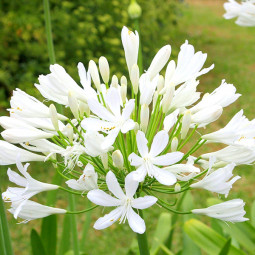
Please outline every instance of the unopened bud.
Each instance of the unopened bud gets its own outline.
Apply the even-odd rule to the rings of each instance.
[[[159,96],[157,90],[154,94],[153,99],[153,111],[154,111],[158,97]]]
[[[79,119],[79,108],[77,99],[74,97],[71,91],[69,91],[68,96],[68,101],[70,109],[72,113],[77,120]]]
[[[175,71],[176,67],[175,61],[173,60],[171,60],[167,66],[165,76],[165,87],[170,86],[171,80]]]
[[[141,126],[140,124],[141,130],[145,133],[146,131],[148,126],[149,116],[149,109],[148,105],[143,104],[141,107],[141,116],[140,114],[141,122]]]
[[[181,191],[181,185],[178,183],[176,183],[174,189],[175,192],[177,192]]]
[[[80,116],[83,117],[84,115],[85,113],[88,118],[90,114],[90,109],[87,103],[81,102],[80,100],[79,104],[79,108]]]
[[[56,131],[59,131],[58,118],[58,116],[55,105],[53,104],[51,104],[49,108],[51,119],[53,125]]]
[[[105,84],[108,84],[109,80],[109,76],[110,72],[109,65],[107,59],[103,56],[102,55],[99,59],[99,67],[100,73]]]
[[[112,76],[111,87],[119,88],[118,87],[118,79],[116,75],[114,75]]]
[[[128,7],[128,14],[131,19],[135,19],[140,17],[142,13],[142,9],[141,8],[135,0],[132,0],[129,6]]]
[[[112,158],[114,166],[122,170],[123,169],[124,161],[123,156],[120,150],[117,150],[112,153]]]
[[[157,91],[160,92],[164,87],[164,77],[161,75],[159,75],[157,85]]]
[[[171,151],[173,152],[177,151],[178,145],[178,138],[176,137],[174,137],[171,143]]]
[[[127,90],[127,85],[125,84],[121,84],[121,88],[120,92],[121,90],[121,94],[122,102],[125,103],[126,102]]]
[[[68,123],[66,127],[67,128],[66,131],[67,129],[66,133],[67,131],[67,136],[70,142],[73,143],[73,134],[74,136],[73,131],[73,127]]]
[[[123,84],[127,85],[127,78],[123,75],[121,78],[121,86]]]
[[[89,63],[89,71],[92,79],[98,91],[101,92],[101,88],[100,79],[98,71],[96,64],[93,60],[90,60]]]
[[[167,46],[162,47],[157,53],[152,61],[152,62],[147,72],[148,72],[150,76],[150,80],[151,80],[160,72],[167,62],[170,56],[171,52],[171,46],[169,45],[165,45]]]
[[[174,94],[175,88],[174,86],[168,86],[162,100],[162,107],[163,113],[167,114],[166,113],[168,112],[171,105]]]
[[[135,121],[134,131],[136,135],[139,129],[139,124],[136,122]]]
[[[130,78],[132,85],[135,96],[138,92],[139,78],[139,68],[137,64],[135,64],[132,66]]]
[[[106,170],[108,170],[108,154],[106,153],[102,154],[101,153],[100,157],[103,165]]]
[[[191,122],[191,113],[190,111],[186,111],[183,117],[181,131],[181,139],[185,139],[186,136],[189,130]]]

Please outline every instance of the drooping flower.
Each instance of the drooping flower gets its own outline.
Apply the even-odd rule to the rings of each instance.
[[[150,152],[148,148],[148,142],[143,132],[139,131],[138,132],[136,137],[138,150],[141,156],[139,156],[135,153],[131,153],[128,158],[132,166],[136,166],[137,170],[132,173],[133,178],[140,182],[144,180],[145,177],[148,173],[148,176],[156,178],[159,183],[166,185],[173,185],[176,181],[176,177],[171,173],[165,170],[158,167],[159,166],[166,166],[174,164],[183,158],[183,153],[179,152],[174,152],[159,156],[168,144],[168,140],[169,138],[167,132],[162,130],[156,134],[153,140],[150,150]]]
[[[113,172],[109,171],[106,176],[106,181],[109,191],[112,192],[115,197],[113,197],[101,190],[93,190],[88,192],[87,196],[89,200],[98,205],[104,206],[117,207],[116,209],[102,217],[97,220],[94,225],[94,228],[100,230],[108,227],[119,219],[119,223],[125,223],[127,218],[129,225],[133,231],[140,234],[144,233],[146,228],[144,220],[132,209],[145,209],[151,206],[157,202],[157,197],[149,196],[134,198],[135,193],[138,187],[139,183],[133,179],[131,175],[128,175],[125,179],[125,190],[126,194],[124,193],[119,184],[116,177]]]
[[[207,208],[199,209],[194,209],[193,208],[192,213],[197,214],[206,215],[213,218],[219,219],[224,221],[237,222],[241,222],[249,220],[250,219],[242,217],[247,213],[244,211],[244,207],[245,203],[240,199],[234,199],[222,203],[211,206]]]

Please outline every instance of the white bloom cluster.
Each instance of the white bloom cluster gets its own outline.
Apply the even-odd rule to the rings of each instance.
[[[82,63],[77,64],[81,86],[76,83],[59,64],[50,65],[50,74],[39,76],[39,84],[34,84],[45,99],[52,102],[49,106],[16,88],[11,99],[10,117],[0,116],[0,124],[4,130],[1,134],[5,141],[0,141],[0,165],[16,164],[22,176],[8,168],[8,174],[10,181],[22,187],[10,187],[3,194],[4,201],[11,202],[10,212],[26,221],[47,216],[51,214],[76,213],[39,204],[29,199],[40,192],[57,189],[85,196],[95,204],[107,207],[116,207],[113,211],[97,220],[94,229],[104,229],[118,220],[121,224],[127,220],[132,230],[141,234],[145,232],[145,222],[139,214],[139,210],[145,209],[156,203],[170,211],[176,212],[169,204],[159,197],[161,193],[172,195],[191,189],[203,189],[227,196],[232,186],[240,177],[233,177],[233,171],[236,165],[249,164],[255,161],[255,120],[249,121],[240,110],[225,127],[213,133],[201,135],[195,130],[205,128],[220,117],[224,108],[236,101],[240,95],[236,93],[236,88],[223,80],[220,86],[211,93],[201,94],[197,89],[199,82],[198,77],[210,71],[214,66],[203,68],[208,54],[195,51],[193,46],[186,41],[181,47],[177,62],[170,60],[171,46],[167,45],[160,49],[145,72],[138,67],[139,37],[137,32],[133,33],[124,26],[121,35],[130,81],[123,75],[119,80],[115,74],[110,81],[110,68],[106,57],[99,57],[99,67],[91,60],[87,71]],[[199,213],[227,221],[246,221],[243,200],[235,199],[204,209],[195,209],[187,213]],[[66,187],[43,183],[33,179],[27,171],[28,163],[24,167],[21,162],[48,161],[52,162],[56,170],[66,181]],[[222,143],[228,146],[218,151],[200,155],[198,151],[203,145],[209,147],[211,143]],[[58,113],[54,103],[64,106],[65,113]],[[166,65],[165,77],[160,73]],[[83,211],[93,210],[95,206]]]
[[[224,13],[224,18],[227,19],[237,18],[238,19],[234,22],[238,25],[241,26],[249,26],[247,27],[255,26],[255,0],[244,0],[239,3],[234,0],[228,0],[228,2],[223,4],[226,11],[225,15]]]

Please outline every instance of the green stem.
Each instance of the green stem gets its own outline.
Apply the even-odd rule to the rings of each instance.
[[[82,246],[82,250],[85,250],[86,239],[90,225],[91,221],[91,217],[92,211],[91,209],[86,215],[85,224],[84,222],[82,233],[82,237],[80,243],[81,248]],[[90,207],[91,205],[91,203],[88,199],[87,207]]]
[[[8,224],[6,215],[5,210],[4,204],[2,199],[1,186],[0,187],[0,236],[1,234],[0,239],[1,239],[0,241],[4,243],[4,244],[2,247],[3,250],[5,250],[5,253],[2,253],[8,255],[12,255],[13,253],[11,241]]]
[[[79,255],[79,246],[78,233],[77,228],[76,215],[72,214],[70,215],[71,219],[71,229],[72,233],[73,249],[74,255]],[[69,194],[69,207],[71,211],[75,211],[75,198],[73,194]]]
[[[139,22],[139,20],[137,17],[134,21],[134,23],[135,31],[136,29],[139,35],[139,45],[138,60],[138,64],[140,73],[143,73],[143,63],[142,52],[141,37]]]
[[[148,244],[147,235],[146,236],[146,231],[142,234],[137,234],[137,238],[140,254],[141,255],[150,255]],[[139,214],[141,218],[143,218],[143,214],[141,210],[139,210]]]
[[[47,0],[43,0],[44,9],[45,25],[47,41],[48,51],[50,61],[50,65],[51,64],[57,63],[56,62],[55,56],[54,49],[52,34],[51,21],[50,14],[49,1]]]

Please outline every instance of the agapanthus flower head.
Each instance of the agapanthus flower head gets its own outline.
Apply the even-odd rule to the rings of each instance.
[[[49,74],[39,76],[39,84],[34,85],[48,102],[44,104],[19,89],[15,91],[11,100],[10,117],[0,117],[0,124],[5,130],[1,133],[4,141],[0,141],[0,165],[16,164],[23,177],[10,169],[8,173],[10,180],[21,187],[10,187],[3,195],[5,200],[11,202],[10,212],[26,221],[47,216],[51,214],[78,213],[42,205],[30,200],[40,192],[56,189],[85,197],[97,205],[89,208],[85,208],[82,212],[93,210],[96,206],[115,207],[111,212],[98,219],[94,225],[94,229],[103,229],[118,221],[123,224],[127,220],[132,230],[140,234],[145,232],[145,224],[140,210],[148,208],[156,203],[170,212],[180,213],[160,195],[164,193],[171,197],[191,189],[201,188],[227,196],[239,176],[232,177],[235,165],[248,164],[255,162],[254,120],[249,121],[244,115],[241,109],[225,127],[217,131],[206,134],[206,127],[220,117],[224,109],[236,101],[240,96],[233,85],[226,83],[224,79],[213,92],[202,94],[199,90],[199,77],[212,69],[214,65],[203,68],[208,54],[195,51],[194,47],[186,41],[181,47],[177,62],[170,59],[171,45],[165,45],[159,50],[144,72],[138,65],[139,35],[124,27],[121,36],[130,80],[124,76],[118,77],[114,74],[110,74],[110,64],[103,55],[98,61],[88,60],[88,72],[82,63],[77,64],[81,86],[68,75],[64,68],[57,64],[51,65]],[[245,221],[242,200],[236,199],[204,209],[195,209],[184,213],[192,213],[203,214],[227,221]],[[52,163],[56,172],[65,179],[65,187],[43,183],[32,178],[27,171],[28,165],[23,166],[20,162],[47,161]],[[209,151],[212,141],[228,145],[219,151]],[[54,103],[64,105],[63,112],[59,113]],[[208,154],[201,150],[203,146],[207,146]]]

